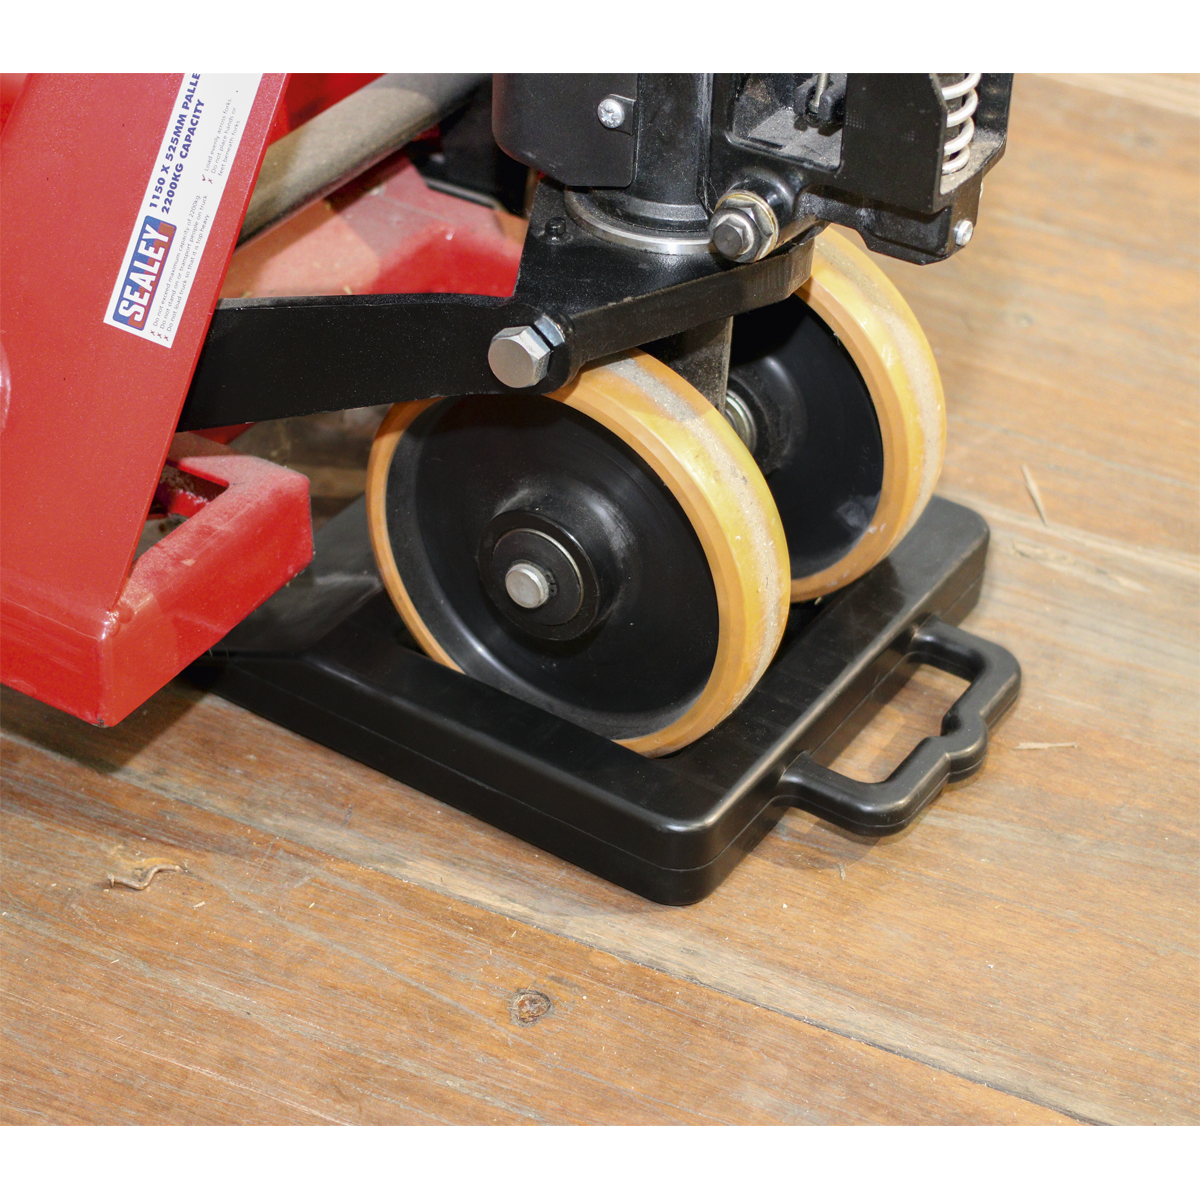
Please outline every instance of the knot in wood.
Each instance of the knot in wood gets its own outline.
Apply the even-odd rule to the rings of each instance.
[[[510,1011],[513,1021],[519,1025],[526,1026],[534,1024],[549,1012],[553,1007],[550,998],[540,991],[523,989],[514,994],[510,1002]]]

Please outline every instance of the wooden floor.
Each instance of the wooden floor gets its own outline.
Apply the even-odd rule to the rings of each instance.
[[[688,909],[659,908],[320,747],[183,685],[171,685],[115,730],[94,730],[10,691],[3,694],[2,1107],[5,1122],[709,1122],[1182,1123],[1198,1120],[1198,651],[1200,643],[1199,91],[1195,80],[1117,80],[1018,79],[1008,155],[987,181],[978,231],[966,253],[930,269],[884,262],[926,327],[945,375],[950,443],[940,491],[984,513],[994,533],[984,597],[965,627],[1010,646],[1025,667],[1024,695],[996,733],[984,772],[947,792],[905,836],[855,838],[798,812],[784,819],[710,899]],[[876,778],[935,721],[953,691],[927,670],[900,697],[901,715],[878,720],[840,758],[841,768]],[[144,891],[110,883],[109,875],[141,881],[162,864]],[[1025,473],[1040,492],[1047,522],[1037,514]]]

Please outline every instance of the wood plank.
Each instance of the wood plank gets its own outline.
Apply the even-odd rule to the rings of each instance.
[[[1015,509],[1031,511],[1019,467],[1028,463],[1041,489],[1051,520],[1131,542],[1194,554],[1200,549],[1200,345],[1200,218],[1196,182],[1200,172],[1200,141],[1195,120],[1035,77],[1019,77],[1015,84],[1008,151],[986,181],[977,230],[967,250],[943,264],[926,268],[879,258],[926,328],[943,373],[949,416],[948,452],[942,485]]]
[[[6,858],[0,916],[4,953],[3,1119],[11,1121],[197,1122],[608,1123],[897,1121],[1061,1123],[1061,1116],[992,1089],[605,954],[191,807],[48,754],[6,741],[3,831]],[[142,892],[109,884],[111,866],[140,859],[186,864],[186,873],[159,876]],[[514,997],[531,989],[550,999],[551,1008],[529,1025],[514,1019]]]
[[[1043,78],[1112,95],[1143,105],[1159,108],[1200,119],[1200,74],[1143,73],[1087,73],[1065,74],[1046,73]]]

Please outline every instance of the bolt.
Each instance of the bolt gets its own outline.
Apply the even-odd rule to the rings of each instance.
[[[970,220],[962,219],[957,222],[953,228],[954,241],[958,246],[962,247],[968,244],[973,235],[973,224]]]
[[[524,609],[535,609],[544,605],[551,595],[551,580],[543,569],[528,561],[517,561],[510,566],[505,577],[505,589],[510,599]]]
[[[547,373],[551,352],[550,348],[534,328],[526,326],[504,328],[494,336],[489,347],[488,356],[489,367],[500,382],[512,388],[523,388],[532,387],[543,379]]]
[[[778,222],[769,204],[761,197],[750,191],[733,191],[726,194],[717,205],[709,226],[712,242],[720,254],[731,261],[742,263],[754,262],[768,254],[777,244],[779,231]]]
[[[818,114],[822,97],[829,84],[829,73],[819,73],[811,95],[808,102],[808,109],[814,116]]]
[[[624,124],[627,115],[625,105],[616,96],[607,96],[597,106],[597,116],[602,125],[609,129],[618,129]]]
[[[561,218],[554,218],[546,222],[544,229],[544,236],[549,241],[555,242],[563,240],[565,238],[567,231],[566,221]]]
[[[711,236],[714,244],[722,255],[731,260],[737,261],[753,248],[757,239],[757,231],[751,217],[740,210],[731,210],[715,214],[710,227]]]
[[[846,75],[836,76],[829,73],[820,73],[799,86],[793,91],[792,104],[797,115],[804,117],[808,126],[816,128],[827,135],[843,123],[846,88]]]

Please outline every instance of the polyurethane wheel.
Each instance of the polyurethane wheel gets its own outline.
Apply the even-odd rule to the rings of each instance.
[[[736,318],[729,384],[734,419],[740,405],[755,433],[754,453],[776,501],[789,544],[793,601],[809,600],[847,585],[883,559],[916,522],[931,496],[941,468],[945,438],[945,407],[940,378],[929,344],[908,305],[874,260],[839,235],[828,230],[817,237],[812,275],[792,299]]]
[[[686,381],[649,355],[635,351],[585,368],[571,384],[547,397],[467,397],[399,404],[386,416],[372,449],[367,486],[369,525],[376,558],[389,594],[417,642],[434,659],[647,755],[666,754],[704,735],[736,707],[770,664],[788,616],[790,579],[785,535],[767,485],[742,442],[714,407]]]

